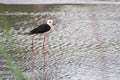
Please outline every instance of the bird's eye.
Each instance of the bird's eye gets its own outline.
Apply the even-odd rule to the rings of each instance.
[[[48,22],[51,23],[51,21]]]

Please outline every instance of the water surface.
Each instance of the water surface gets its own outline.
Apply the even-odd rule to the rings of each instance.
[[[35,53],[35,70],[34,74],[31,70],[32,69],[31,64],[32,61],[31,56],[31,41],[32,35],[24,35],[23,33],[27,32],[36,27],[40,24],[45,23],[49,19],[53,19],[55,23],[55,28],[54,32],[47,34],[47,38],[45,46],[47,53],[47,65],[46,69],[47,75],[48,80],[103,80],[119,80],[120,78],[120,65],[120,29],[120,5],[65,5],[54,5],[50,4],[52,5],[3,5],[4,7],[4,11],[0,12],[0,15],[4,15],[7,17],[15,46],[14,47],[9,43],[9,39],[8,41],[5,33],[4,35],[4,31],[3,27],[1,18],[0,20],[0,42],[4,43],[6,45],[4,45],[7,51],[11,53],[12,56],[15,61],[19,66],[26,77],[35,77],[35,79],[42,80],[43,70],[43,56],[41,48],[42,43],[43,39],[43,35],[37,35],[35,38],[35,49],[34,47]],[[5,63],[5,61],[1,56],[0,61],[0,70],[1,70],[0,74],[0,78],[3,80],[13,80],[14,78],[10,73]]]

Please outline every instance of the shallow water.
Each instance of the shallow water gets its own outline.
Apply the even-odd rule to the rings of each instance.
[[[12,56],[21,69],[23,73],[26,77],[34,77],[39,80],[42,80],[43,70],[43,56],[41,48],[43,39],[43,35],[37,35],[34,40],[35,44],[35,70],[36,71],[32,72],[31,61],[32,63],[31,54],[31,40],[32,36],[22,34],[26,32],[27,32],[36,27],[40,24],[44,23],[49,19],[53,19],[55,23],[55,28],[54,32],[47,34],[47,37],[45,46],[47,54],[47,64],[46,71],[48,80],[119,80],[120,78],[120,23],[120,5],[3,5],[4,7],[4,11],[0,13],[0,15],[6,15],[8,19],[10,30],[12,34],[15,46],[12,46],[7,39],[7,38],[3,31],[4,30],[2,25],[1,24],[2,20],[0,18],[0,42],[4,43],[5,48],[10,52]],[[1,56],[0,61],[1,65],[0,66],[0,78],[3,80],[13,80],[13,76],[10,73],[5,64],[5,61]]]

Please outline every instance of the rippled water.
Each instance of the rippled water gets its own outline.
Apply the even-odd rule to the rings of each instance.
[[[55,31],[51,33],[47,34],[47,38],[45,46],[47,53],[47,65],[46,70],[48,80],[119,80],[120,78],[120,23],[120,5],[4,5],[4,11],[0,13],[0,15],[6,15],[8,19],[10,28],[13,38],[15,45],[14,47],[9,43],[3,31],[2,25],[0,24],[0,36],[0,42],[4,43],[7,50],[13,53],[10,55],[12,55],[14,59],[21,69],[24,75],[28,77],[34,76],[37,80],[42,80],[43,70],[43,56],[41,48],[43,39],[43,35],[37,35],[35,38],[35,49],[34,47],[35,53],[35,70],[36,71],[32,72],[31,61],[32,63],[31,54],[31,40],[32,36],[30,35],[24,35],[23,33],[27,32],[32,29],[36,27],[40,24],[44,23],[49,19],[53,19],[56,25],[55,26]],[[13,78],[10,73],[7,69],[5,64],[5,60],[1,57],[0,59],[0,63],[4,65],[0,65],[0,71],[1,69],[0,78],[3,80],[13,80]],[[0,19],[0,23],[3,21],[1,20]],[[15,50],[16,52],[13,51]]]

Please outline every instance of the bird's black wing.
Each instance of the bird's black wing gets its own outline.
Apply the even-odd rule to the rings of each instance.
[[[43,24],[34,29],[30,31],[30,35],[31,34],[43,33],[46,32],[50,30],[50,26],[47,24]]]

